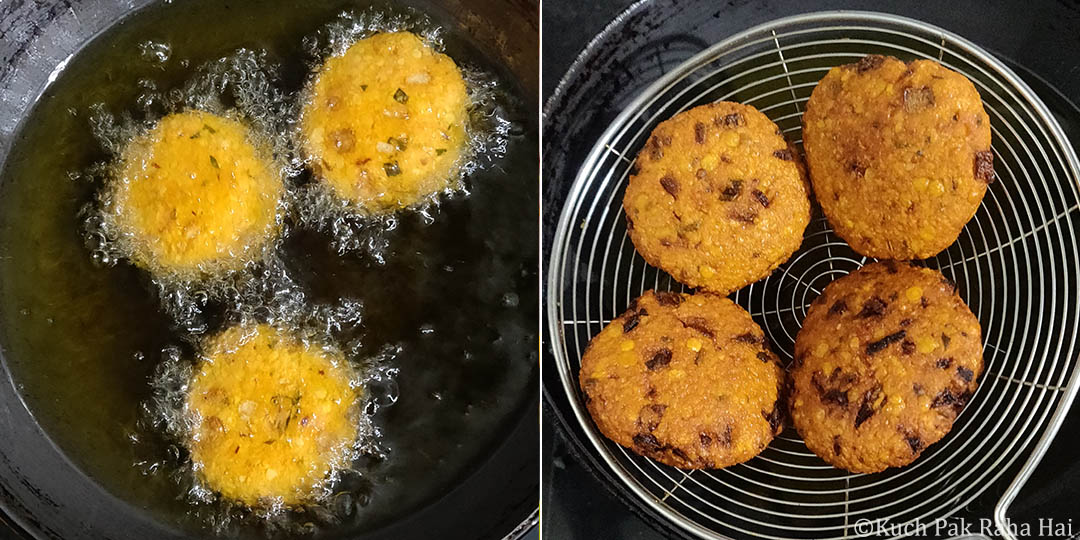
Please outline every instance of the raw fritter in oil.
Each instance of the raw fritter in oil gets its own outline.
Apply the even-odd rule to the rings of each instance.
[[[469,99],[461,72],[451,58],[434,50],[413,34],[405,32],[379,34],[358,41],[343,54],[328,59],[313,82],[301,120],[304,147],[317,176],[329,184],[337,195],[372,213],[390,212],[422,202],[438,192],[453,187],[457,180],[460,159],[465,149]]]
[[[358,434],[356,424],[359,392],[350,385],[350,373],[342,357],[299,340],[270,325],[232,327],[210,340],[191,383],[186,406],[197,422],[189,448],[197,473],[206,484],[226,498],[254,507],[261,501],[281,500],[287,505],[301,504],[312,497],[314,487],[334,470],[346,465]]]
[[[110,186],[105,218],[119,234],[121,244],[132,262],[159,275],[180,275],[188,278],[237,269],[260,256],[279,231],[279,208],[284,192],[283,180],[268,155],[240,121],[201,111],[192,110],[163,117],[153,128],[131,141],[122,152],[118,169]]]

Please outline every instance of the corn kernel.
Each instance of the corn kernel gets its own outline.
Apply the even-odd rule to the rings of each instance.
[[[937,346],[937,340],[925,336],[916,339],[916,344],[918,352],[923,354],[932,352]]]
[[[635,345],[634,341],[630,340],[625,340],[621,345],[621,350],[624,351],[630,351],[634,349]]]
[[[715,270],[711,266],[707,265],[701,265],[699,268],[699,273],[704,279],[708,279],[712,278],[715,274]]]
[[[916,286],[914,286],[909,288],[905,291],[905,295],[908,300],[912,302],[918,301],[922,298],[923,292],[923,288]]]
[[[699,338],[694,337],[687,339],[686,345],[688,349],[694,352],[698,352],[703,346],[703,342]]]
[[[721,134],[720,140],[721,144],[731,148],[735,148],[739,143],[740,138],[738,133],[735,131],[726,131]]]

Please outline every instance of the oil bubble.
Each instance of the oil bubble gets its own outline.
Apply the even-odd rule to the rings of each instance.
[[[149,40],[142,42],[139,46],[141,58],[146,61],[157,64],[162,64],[168,61],[171,54],[171,47],[168,43],[158,42]]]
[[[514,308],[518,306],[520,301],[519,297],[516,293],[510,292],[503,295],[502,300],[502,306],[509,308]]]

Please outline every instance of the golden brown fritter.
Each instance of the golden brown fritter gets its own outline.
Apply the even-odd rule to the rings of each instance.
[[[926,447],[946,436],[956,418],[975,391],[983,368],[980,324],[955,291],[955,286],[937,271],[894,262],[871,264],[829,284],[810,308],[795,343],[795,360],[791,369],[792,392],[790,401],[793,423],[812,451],[835,467],[865,474],[912,463]]]
[[[123,150],[116,176],[110,183],[105,219],[118,234],[126,255],[137,265],[159,275],[175,275],[190,278],[239,269],[246,263],[257,259],[279,231],[280,204],[285,191],[281,175],[262,144],[254,140],[247,127],[237,120],[196,110],[165,116],[150,130],[134,139]]]
[[[637,158],[623,201],[629,235],[635,246],[647,262],[667,272],[681,283],[724,295],[764,277],[792,255],[799,246],[810,215],[809,188],[798,155],[766,116],[750,106],[720,101],[686,111],[658,125]]]
[[[834,230],[857,251],[869,257],[903,260],[929,258],[951,245],[977,210],[993,175],[990,123],[977,91],[967,78],[927,59],[906,63],[892,57],[868,56],[856,63],[834,68],[816,85],[803,117],[806,156],[815,195]]]
[[[452,59],[434,50],[410,32],[381,33],[358,41],[343,54],[328,59],[312,84],[301,120],[304,147],[318,177],[326,181],[337,195],[372,213],[389,212],[419,203],[442,190],[454,187],[462,155],[465,150],[469,100],[462,74]]]
[[[579,378],[591,415],[604,435],[637,453],[678,468],[721,468],[747,461],[763,450],[780,430],[783,406],[778,404],[783,372],[775,355],[769,349],[762,331],[746,311],[726,298],[705,293],[695,295],[648,291],[592,339],[583,357]]]
[[[357,433],[356,420],[359,392],[351,387],[349,371],[343,359],[270,326],[235,326],[212,338],[206,346],[205,355],[191,383],[186,406],[197,422],[192,439],[188,444],[197,473],[213,489],[228,498],[253,506],[264,500],[281,500],[287,505],[301,504],[311,499],[317,483],[323,481],[335,469],[347,464]]]

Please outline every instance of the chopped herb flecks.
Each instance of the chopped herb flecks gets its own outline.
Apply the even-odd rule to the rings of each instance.
[[[393,98],[400,103],[404,104],[408,102],[408,96],[402,89],[398,88],[394,94]]]
[[[446,153],[447,149],[443,148],[437,148],[435,151],[436,155],[439,156],[440,156]]]
[[[368,85],[364,84],[361,84],[360,87],[362,91],[366,91]]]
[[[203,128],[212,134],[216,133],[216,130],[207,124],[204,124]]]
[[[383,166],[387,176],[395,176],[400,175],[401,171],[397,161],[390,163],[384,163]]]
[[[215,168],[220,168],[218,162],[215,157],[212,154],[209,158],[211,165]]]

